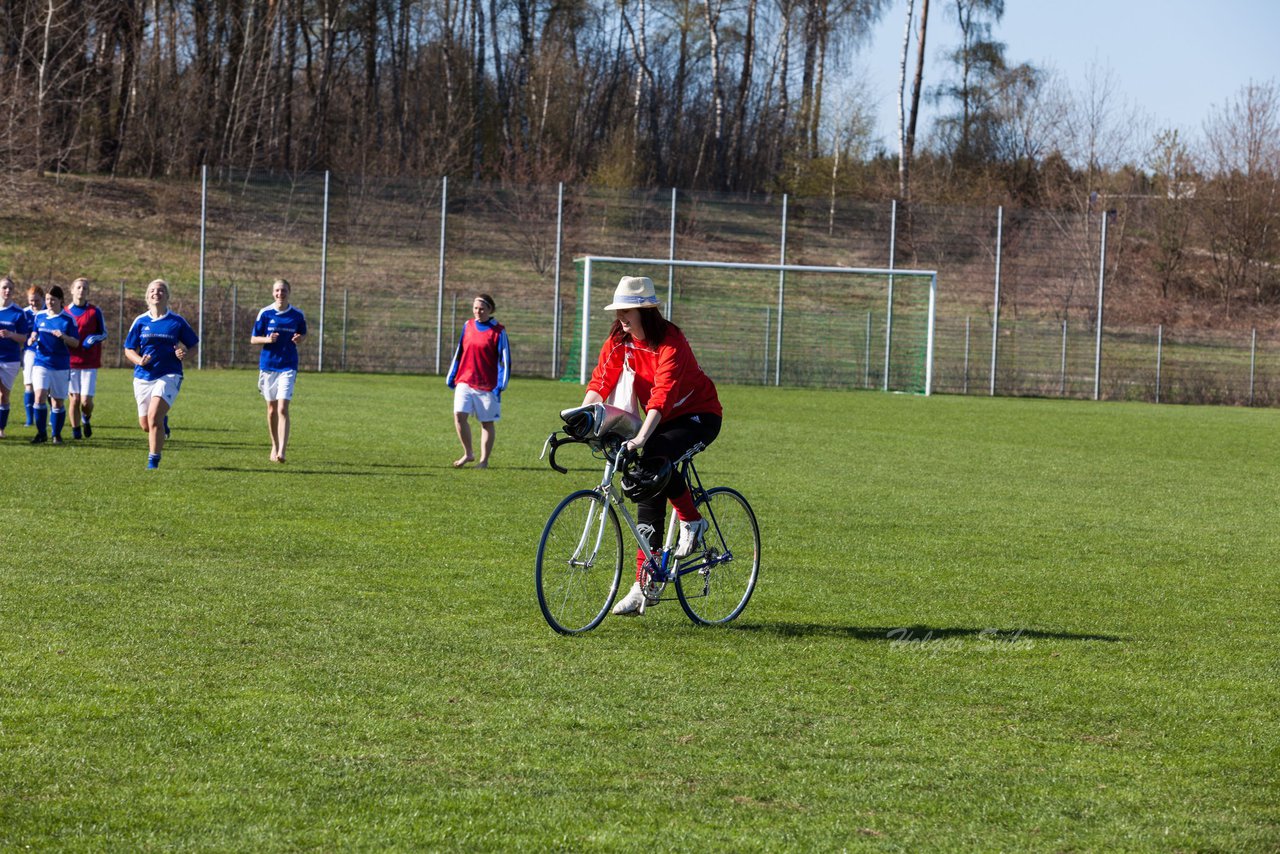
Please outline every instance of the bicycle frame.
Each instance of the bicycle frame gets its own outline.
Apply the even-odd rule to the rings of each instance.
[[[603,449],[605,456],[605,468],[600,482],[594,490],[606,504],[612,505],[626,524],[643,556],[650,582],[664,585],[675,581],[677,577],[733,560],[733,555],[724,539],[710,504],[706,504],[710,526],[703,539],[715,535],[721,547],[714,556],[705,551],[693,562],[683,565],[672,555],[678,523],[674,513],[670,516],[661,552],[655,556],[646,537],[641,534],[614,479],[617,473],[619,452]],[[602,503],[598,518],[588,517],[571,565],[586,567],[592,565],[605,531],[605,507]],[[699,502],[706,493],[692,458],[706,447],[698,442],[675,462],[675,466],[688,485],[695,503]],[[560,444],[578,440],[556,440],[553,433],[547,442],[552,448],[552,466],[559,470],[554,461],[554,448]],[[582,551],[591,539],[595,528],[594,540],[587,559],[581,559]]]
[[[726,486],[704,487],[693,458],[706,447],[699,442],[673,462],[677,475],[683,477],[705,522],[700,540],[686,558],[675,558],[675,545],[681,524],[676,514],[669,515],[663,544],[650,546],[654,531],[642,531],[627,504],[621,484],[614,483],[617,475],[631,470],[634,457],[616,432],[602,436],[556,431],[549,435],[542,456],[550,449],[550,467],[567,475],[568,469],[556,463],[556,449],[563,444],[586,444],[605,468],[596,487],[573,490],[551,513],[539,543],[535,574],[539,605],[550,626],[561,634],[575,634],[595,628],[608,613],[621,581],[626,551],[623,521],[637,547],[639,613],[657,602],[675,598],[694,624],[719,625],[735,620],[750,599],[758,577],[760,536],[754,514],[742,494]],[[663,596],[667,584],[673,584],[675,596]],[[601,559],[603,573],[593,571]]]

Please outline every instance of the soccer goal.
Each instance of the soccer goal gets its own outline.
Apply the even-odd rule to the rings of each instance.
[[[932,390],[937,271],[593,256],[575,258],[577,278],[576,327],[570,333],[564,379],[586,383],[613,318],[603,311],[622,275],[649,276],[654,282],[666,316],[685,331],[704,370],[716,381],[728,383],[875,389],[931,394]]]

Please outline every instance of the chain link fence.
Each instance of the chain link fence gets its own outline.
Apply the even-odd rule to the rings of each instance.
[[[939,271],[933,388],[937,392],[1272,406],[1280,389],[1280,340],[1240,324],[1224,330],[1132,322],[1151,286],[1141,267],[1146,212],[1140,199],[1118,210],[1070,213],[675,191],[618,191],[562,186],[515,187],[434,179],[348,179],[316,174],[289,179],[261,174],[222,172],[194,184],[178,215],[191,215],[201,227],[201,263],[187,281],[175,281],[175,307],[203,329],[202,366],[247,366],[257,359],[248,334],[276,276],[291,280],[293,302],[306,312],[311,332],[302,354],[303,370],[436,373],[445,371],[475,293],[492,293],[510,339],[516,376],[559,377],[569,374],[578,298],[573,259],[582,254],[858,267],[933,269]],[[701,300],[696,278],[669,267],[653,275],[660,294],[670,294],[672,319],[687,327],[711,374],[723,382],[877,388],[885,369],[886,314],[872,299],[815,298],[791,307],[806,314],[806,336],[778,336],[766,285]],[[770,371],[770,348],[782,348],[788,366],[802,365],[816,338],[826,356],[823,369]],[[129,320],[144,307],[121,287],[120,305]]]

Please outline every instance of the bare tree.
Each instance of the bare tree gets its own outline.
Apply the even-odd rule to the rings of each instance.
[[[1214,279],[1225,307],[1230,312],[1233,299],[1242,298],[1255,302],[1280,298],[1280,278],[1275,261],[1280,248],[1280,94],[1275,81],[1247,84],[1234,98],[1212,112],[1204,127],[1203,168],[1212,175],[1205,188],[1205,224],[1214,263]]]
[[[1187,266],[1192,204],[1194,193],[1192,181],[1194,167],[1189,149],[1181,139],[1178,130],[1164,130],[1155,137],[1149,162],[1153,174],[1156,193],[1152,203],[1154,209],[1155,247],[1154,267],[1162,299],[1167,299],[1175,282],[1181,277]]]

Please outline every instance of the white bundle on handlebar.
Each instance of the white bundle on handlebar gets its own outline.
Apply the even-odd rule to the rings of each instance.
[[[576,439],[585,441],[605,439],[612,436],[622,442],[635,437],[641,428],[642,422],[638,416],[624,409],[603,403],[597,403],[563,410],[559,414],[565,424],[565,431]]]

